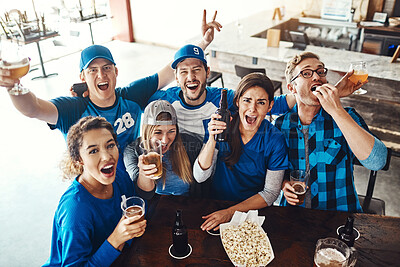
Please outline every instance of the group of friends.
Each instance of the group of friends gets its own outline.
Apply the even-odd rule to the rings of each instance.
[[[202,22],[202,39],[198,45],[186,45],[177,51],[172,62],[155,74],[135,81],[124,87],[116,88],[118,69],[110,51],[105,46],[93,45],[81,51],[80,66],[80,79],[87,84],[88,90],[83,96],[59,97],[49,101],[38,98],[32,92],[22,95],[10,95],[13,104],[24,115],[44,121],[53,129],[59,129],[66,137],[68,152],[63,162],[63,175],[73,181],[61,198],[54,217],[50,257],[44,266],[84,265],[93,266],[109,266],[120,254],[123,248],[145,232],[146,220],[137,222],[135,217],[125,218],[120,208],[121,196],[139,195],[149,203],[160,195],[182,195],[235,201],[236,205],[203,216],[202,230],[216,230],[221,223],[228,222],[236,211],[246,211],[270,206],[281,196],[280,205],[295,205],[299,202],[287,174],[289,170],[306,170],[310,175],[304,208],[362,212],[353,180],[353,160],[355,156],[367,169],[378,170],[385,166],[387,149],[381,141],[372,135],[362,117],[352,108],[343,108],[340,98],[351,94],[365,83],[354,84],[348,79],[354,71],[347,72],[336,85],[328,84],[326,67],[316,54],[304,52],[292,58],[287,64],[285,73],[289,94],[274,97],[274,86],[266,74],[252,73],[243,77],[235,90],[228,89],[228,103],[232,116],[229,142],[216,142],[214,136],[225,130],[226,126],[215,112],[219,105],[222,88],[206,86],[206,81],[210,71],[203,51],[213,40],[215,31],[220,31],[222,26],[217,22],[215,13],[211,22],[207,23],[205,10]],[[139,148],[140,140],[155,139],[161,140],[163,177],[157,180],[152,179],[157,170],[154,164],[145,164]],[[8,70],[0,68],[0,86],[11,88],[15,81],[9,78]],[[266,119],[267,114],[280,115],[273,123]],[[175,78],[177,86],[164,89]]]

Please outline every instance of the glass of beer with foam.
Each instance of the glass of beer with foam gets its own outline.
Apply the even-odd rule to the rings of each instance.
[[[23,53],[22,48],[18,44],[6,41],[3,40],[0,59],[0,68],[4,70],[8,70],[9,74],[8,78],[15,80],[17,80],[21,78],[27,74],[29,70],[30,66],[30,59]],[[21,95],[25,94],[30,91],[24,87],[19,83],[15,82],[13,87],[9,90],[9,94],[14,95]]]
[[[142,141],[139,146],[140,148],[141,153],[143,156],[143,163],[147,165],[154,164],[156,165],[157,170],[150,179],[158,179],[162,177],[163,168],[162,167],[162,144],[160,140],[156,139],[150,139],[148,140],[142,140]]]
[[[368,72],[366,66],[366,62],[362,61],[355,61],[357,62],[352,62],[350,66],[350,70],[354,70],[354,72],[349,78],[349,80],[355,84],[361,83],[366,81],[368,77]],[[353,93],[356,94],[363,94],[367,93],[367,90],[360,88]]]
[[[122,197],[121,208],[125,217],[127,218],[131,217],[138,216],[138,219],[134,221],[140,221],[144,220],[145,210],[145,202],[142,198],[134,196],[127,198],[126,198],[124,194]]]
[[[319,239],[317,242],[314,257],[314,267],[351,267],[355,266],[357,259],[357,250],[353,247],[349,247],[342,241],[338,239],[334,238],[327,238],[323,239]]]

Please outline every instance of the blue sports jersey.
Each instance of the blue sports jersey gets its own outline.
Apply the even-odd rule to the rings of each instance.
[[[261,191],[263,191],[264,187],[267,170],[275,171],[288,169],[288,160],[287,149],[284,135],[268,121],[264,120],[261,124],[257,132],[251,140],[245,146],[241,140],[241,149],[242,153],[237,163],[230,170],[226,165],[223,158],[230,152],[228,143],[224,142],[218,143],[218,156],[215,171],[212,182],[212,192],[214,198],[225,200],[240,201],[245,200]]]
[[[117,171],[117,175],[113,184],[113,197],[109,199],[98,199],[92,195],[75,179],[66,191],[61,198],[54,217],[50,257],[44,266],[109,266],[121,254],[107,240],[115,228],[122,216],[121,204],[121,195],[128,197],[134,195],[134,190],[132,182],[126,174]]]
[[[210,121],[211,115],[215,113],[219,106],[221,95],[221,90],[225,88],[210,87],[206,87],[206,99],[201,105],[195,106],[189,106],[183,102],[179,95],[181,91],[181,87],[172,87],[166,90],[159,90],[149,99],[152,101],[160,99],[168,101],[172,104],[176,111],[178,119],[178,124],[180,132],[195,135],[202,141],[208,139],[208,122]],[[271,111],[272,114],[282,114],[289,110],[285,95],[274,97],[274,105]],[[228,107],[232,114],[235,112],[235,108],[233,104],[234,90],[228,90],[227,97]]]
[[[78,97],[61,97],[50,100],[57,107],[58,113],[58,122],[54,125],[49,125],[51,129],[59,129],[66,139],[69,128],[77,122],[80,118],[87,116],[99,116],[103,117],[114,126],[114,130],[117,135],[117,139],[120,149],[120,155],[128,144],[133,141],[139,136],[141,115],[142,112],[152,94],[158,89],[158,74],[154,75],[135,81],[125,87],[115,89],[116,97],[116,101],[111,107],[103,108],[96,106],[88,97],[84,98]]]

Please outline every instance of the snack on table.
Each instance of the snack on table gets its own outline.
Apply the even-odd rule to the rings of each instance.
[[[268,264],[273,252],[266,234],[256,223],[248,220],[247,220],[238,226],[229,225],[222,231],[221,236],[222,242],[229,257],[233,263],[248,266],[264,266]]]

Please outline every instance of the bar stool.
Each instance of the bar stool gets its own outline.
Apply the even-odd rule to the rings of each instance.
[[[237,65],[235,65],[235,71],[237,76],[241,78],[242,78],[248,74],[251,73],[255,72],[259,72],[265,74],[266,74],[266,70],[263,68],[252,68],[244,67]],[[282,82],[273,80],[270,81],[273,83],[274,90],[275,92],[278,88],[279,90],[281,95],[282,93],[283,95]]]
[[[224,88],[224,81],[223,83],[222,73],[220,72],[210,71],[210,73],[209,77],[208,77],[206,82],[207,86],[212,86],[210,85],[218,79],[221,79],[221,83],[223,88]]]

